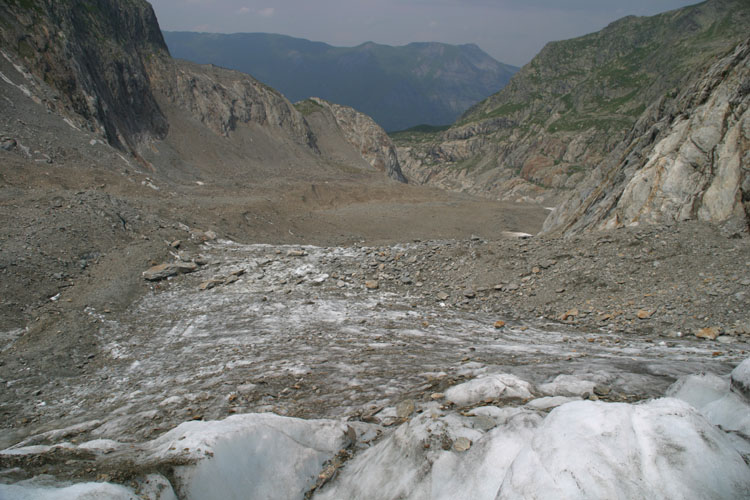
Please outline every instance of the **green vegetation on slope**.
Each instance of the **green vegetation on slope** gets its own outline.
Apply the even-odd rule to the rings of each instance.
[[[613,23],[602,31],[574,39],[548,44],[537,57],[520,71],[505,89],[468,110],[459,121],[458,126],[504,115],[519,120],[521,127],[525,121],[546,124],[549,132],[579,131],[592,127],[606,131],[627,129],[651,102],[677,88],[693,73],[746,37],[750,26],[750,2],[743,0],[711,0],[697,5],[651,17],[627,17]],[[556,113],[562,116],[549,120]]]

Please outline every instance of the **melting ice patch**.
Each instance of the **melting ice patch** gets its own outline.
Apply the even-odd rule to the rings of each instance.
[[[734,414],[724,413],[724,424],[740,427],[750,408],[745,398],[732,392],[727,380],[704,374],[679,380],[668,392],[674,396],[636,404],[583,401],[563,402],[548,414],[532,407],[486,406],[464,411],[461,407],[449,410],[435,402],[422,404],[418,414],[357,455],[340,469],[338,477],[314,493],[316,499],[384,499],[629,498],[747,498],[750,494],[750,473],[747,438],[741,433],[725,433],[701,413],[734,395]],[[0,498],[48,499],[143,498],[158,500],[184,499],[301,498],[314,487],[323,465],[341,449],[352,444],[352,429],[343,421],[294,419],[268,414],[252,414],[230,417],[222,421],[184,423],[155,440],[136,446],[101,440],[77,446],[117,457],[120,453],[139,463],[173,467],[172,484],[162,476],[146,476],[135,490],[108,484],[61,485],[56,490],[37,481],[0,486]],[[533,394],[539,391],[526,381],[496,375],[475,380],[481,388],[490,380],[507,380]],[[357,434],[374,436],[376,427],[357,423]],[[30,447],[1,453],[34,454],[46,451]],[[470,382],[445,391],[469,395]],[[75,447],[68,442],[58,446]],[[701,407],[700,411],[686,401]]]

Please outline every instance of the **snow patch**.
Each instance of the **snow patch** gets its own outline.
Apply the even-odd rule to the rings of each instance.
[[[247,498],[301,498],[315,483],[325,461],[347,445],[346,433],[347,427],[344,423],[330,420],[306,420],[283,417],[271,414],[250,414],[233,416],[221,421],[184,423],[152,442],[150,458],[157,461],[169,461],[176,457],[198,459],[197,465],[175,467],[176,488],[182,498],[206,499]]]
[[[447,400],[461,406],[471,405],[486,400],[519,398],[526,399],[533,397],[531,384],[513,375],[507,374],[496,374],[475,379],[465,383],[452,387],[445,392],[445,396]]]
[[[499,499],[514,498],[747,498],[750,493],[750,470],[724,433],[712,426],[697,412],[685,402],[670,398],[637,405],[583,401],[570,403],[553,410],[531,440],[514,461],[497,495]]]
[[[587,393],[593,393],[593,389],[596,383],[592,381],[582,379],[573,375],[562,374],[557,376],[550,382],[537,386],[542,393],[553,396],[581,396]]]
[[[46,486],[36,486],[34,482],[24,482],[11,485],[0,484],[0,498],[19,500],[89,500],[105,498],[109,500],[139,500],[134,491],[123,486],[107,483],[82,483],[64,487]]]

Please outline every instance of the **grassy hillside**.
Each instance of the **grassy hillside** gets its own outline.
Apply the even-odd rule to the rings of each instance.
[[[550,43],[527,66],[522,69],[505,89],[468,110],[458,122],[463,124],[500,116],[516,119],[521,126],[542,125],[550,132],[583,130],[593,127],[603,130],[622,130],[628,128],[650,103],[662,95],[674,94],[685,78],[708,61],[726,52],[748,33],[750,25],[750,2],[743,0],[715,0],[651,17],[625,17],[599,32],[570,40]]]

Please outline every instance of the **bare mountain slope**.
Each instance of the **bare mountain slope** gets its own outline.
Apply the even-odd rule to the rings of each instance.
[[[581,182],[629,132],[649,106],[659,98],[673,99],[685,88],[701,77],[716,60],[730,51],[750,33],[750,3],[745,0],[709,0],[696,5],[650,17],[628,17],[613,23],[602,31],[571,40],[550,43],[530,63],[520,70],[502,91],[472,108],[450,129],[440,134],[423,135],[419,142],[408,138],[397,142],[404,172],[413,181],[505,199],[531,198],[553,204]]]
[[[341,152],[320,150],[313,134],[304,118],[283,95],[245,74],[210,66],[201,66],[171,59],[150,5],[144,0],[80,2],[54,2],[43,0],[28,0],[23,2],[7,2],[0,5],[0,37],[4,58],[23,74],[23,82],[31,97],[45,104],[49,111],[68,118],[76,127],[96,133],[102,140],[130,155],[152,174],[176,181],[222,181],[259,183],[277,177],[297,179],[333,178],[351,171],[337,167],[330,159]],[[360,159],[355,171],[366,176],[378,172]]]
[[[675,100],[660,99],[650,106],[627,136],[614,150],[548,219],[543,229],[548,232],[576,232],[584,229],[617,227],[640,222],[661,224],[684,220],[700,220],[719,224],[732,234],[747,232],[750,226],[750,44],[750,38],[728,55],[715,63],[703,77],[683,90]]]

